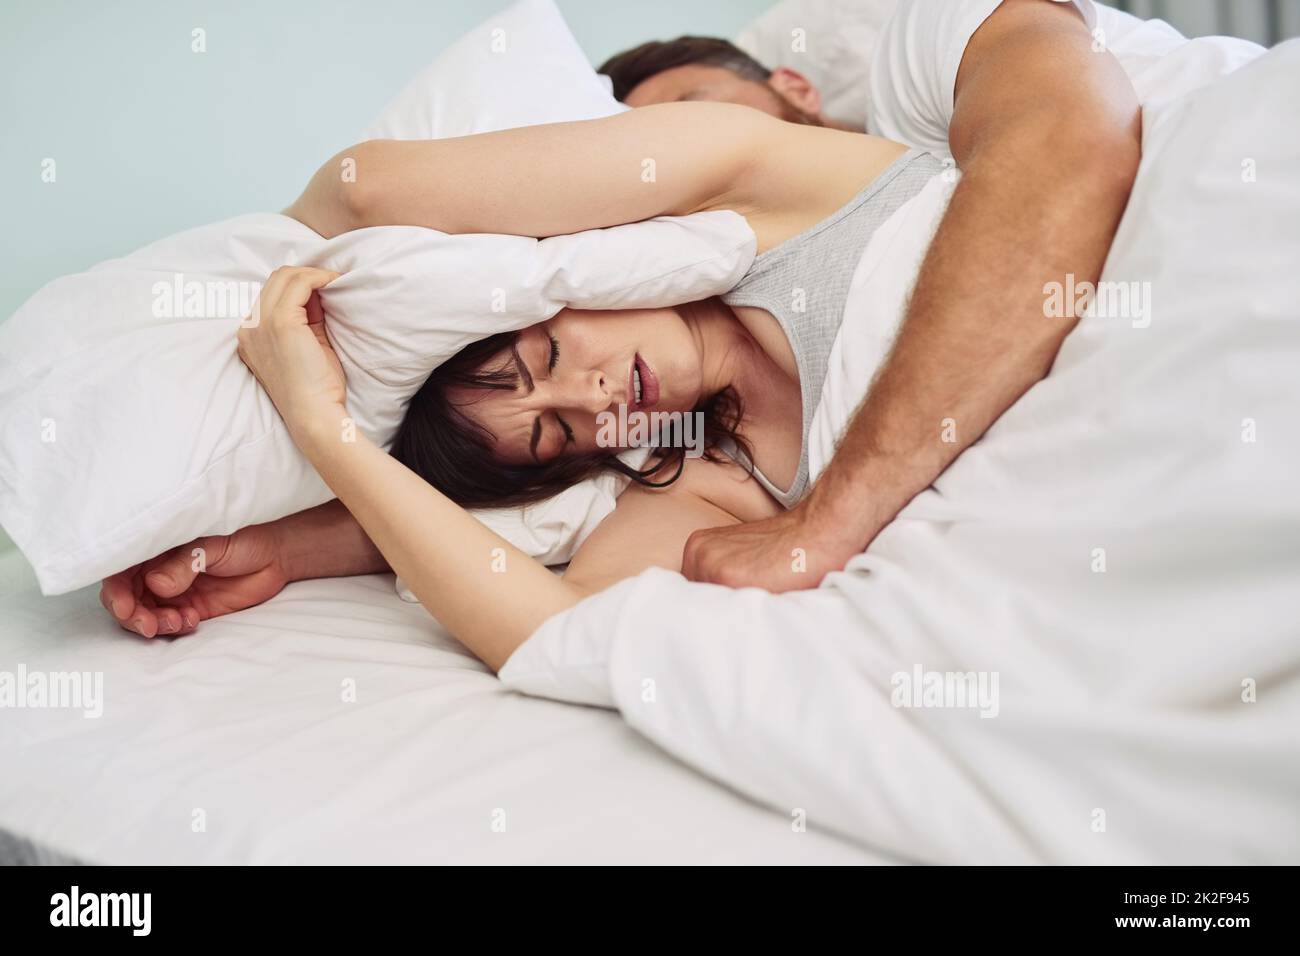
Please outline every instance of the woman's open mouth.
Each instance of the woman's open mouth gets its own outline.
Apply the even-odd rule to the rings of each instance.
[[[640,411],[652,407],[658,402],[660,395],[659,381],[643,358],[638,354],[634,356],[629,376],[629,395],[632,400],[631,406],[633,410]]]

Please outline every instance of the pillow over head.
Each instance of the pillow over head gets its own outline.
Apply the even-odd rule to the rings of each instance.
[[[268,397],[237,357],[235,333],[267,275],[283,264],[318,265],[347,273],[322,294],[329,332],[349,379],[348,407],[358,427],[381,445],[391,442],[406,403],[435,366],[476,338],[541,322],[566,305],[597,309],[668,306],[717,294],[733,286],[753,259],[754,238],[742,216],[712,212],[538,240],[512,236],[453,236],[414,227],[366,228],[327,241],[291,218],[258,213],[183,232],[43,287],[0,327],[0,522],[32,564],[46,595],[74,590],[203,534],[224,533],[322,503],[333,496],[295,447]],[[458,41],[370,127],[375,135],[451,135],[534,122],[587,117],[619,111],[577,48],[550,0],[525,0]],[[618,486],[612,478],[583,483],[540,505],[482,513],[485,521],[531,555],[560,562],[611,508]],[[532,62],[543,65],[557,85],[522,82]],[[455,70],[455,97],[445,96],[451,84],[442,70]],[[492,45],[504,36],[504,53]]]

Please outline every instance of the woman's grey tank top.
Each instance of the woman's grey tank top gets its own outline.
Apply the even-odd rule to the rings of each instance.
[[[841,209],[804,232],[757,256],[738,285],[720,298],[729,306],[758,307],[772,314],[784,332],[796,359],[802,403],[802,433],[800,462],[791,488],[781,491],[754,466],[754,478],[788,510],[807,492],[810,425],[822,392],[831,351],[843,320],[848,292],[859,261],[874,231],[944,168],[942,162],[926,151],[911,149],[895,161]],[[726,440],[719,445],[730,457],[748,465],[741,448]]]

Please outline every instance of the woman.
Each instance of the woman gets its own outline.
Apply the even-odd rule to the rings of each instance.
[[[736,289],[721,298],[675,309],[604,313],[562,312],[549,322],[474,345],[434,374],[413,403],[391,457],[364,439],[340,441],[345,392],[342,371],[325,338],[314,293],[336,275],[310,268],[277,269],[261,292],[261,323],[240,331],[239,353],[269,393],[295,441],[340,500],[278,522],[199,543],[208,551],[206,574],[190,571],[190,545],[106,581],[102,597],[119,621],[145,635],[188,633],[202,619],[265,600],[292,578],[395,570],[427,608],[494,670],[548,617],[651,564],[680,570],[683,544],[694,530],[769,517],[797,503],[807,488],[807,434],[853,271],[875,227],[942,168],[935,158],[879,138],[781,122],[752,109],[717,103],[672,103],[599,120],[541,126],[441,141],[365,142],[324,164],[288,213],[326,237],[376,224],[420,225],[451,233],[492,232],[544,237],[669,215],[726,209],[743,214],[757,237],[758,258]],[[615,511],[584,544],[561,579],[508,545],[459,506],[536,500],[616,462],[599,436],[599,415],[622,407],[633,412],[699,412],[706,417],[709,455],[686,462],[679,450],[663,452],[621,497]],[[344,161],[355,164],[355,183],[338,174]]]

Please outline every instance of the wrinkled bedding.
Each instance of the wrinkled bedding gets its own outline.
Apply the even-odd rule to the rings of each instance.
[[[100,607],[95,588],[53,598],[40,596],[32,570],[12,550],[0,556],[0,674],[80,672],[101,675],[100,717],[74,707],[0,708],[0,863],[200,864],[441,863],[875,863],[887,858],[817,830],[795,831],[790,813],[775,813],[706,780],[650,744],[610,712],[529,699],[510,692],[419,608],[397,598],[390,575],[298,582],[264,605],[206,622],[193,637],[149,641],[124,634]]]
[[[681,760],[774,807],[804,806],[811,820],[874,847],[924,862],[1193,863],[1297,862],[1300,854],[1300,534],[1300,437],[1295,420],[1300,401],[1300,129],[1291,119],[1300,78],[1300,42],[1290,42],[1186,94],[1145,108],[1143,166],[1102,277],[1108,291],[1068,337],[1052,370],[858,557],[814,591],[781,595],[695,584],[660,569],[627,580],[546,623],[512,658],[500,674],[507,685],[529,693],[616,708],[630,724]],[[823,468],[893,333],[880,314],[897,314],[907,293],[875,257],[920,256],[944,191],[938,186],[900,211],[893,247],[864,253],[815,424],[812,469]],[[1207,60],[1193,40],[1184,65]]]

